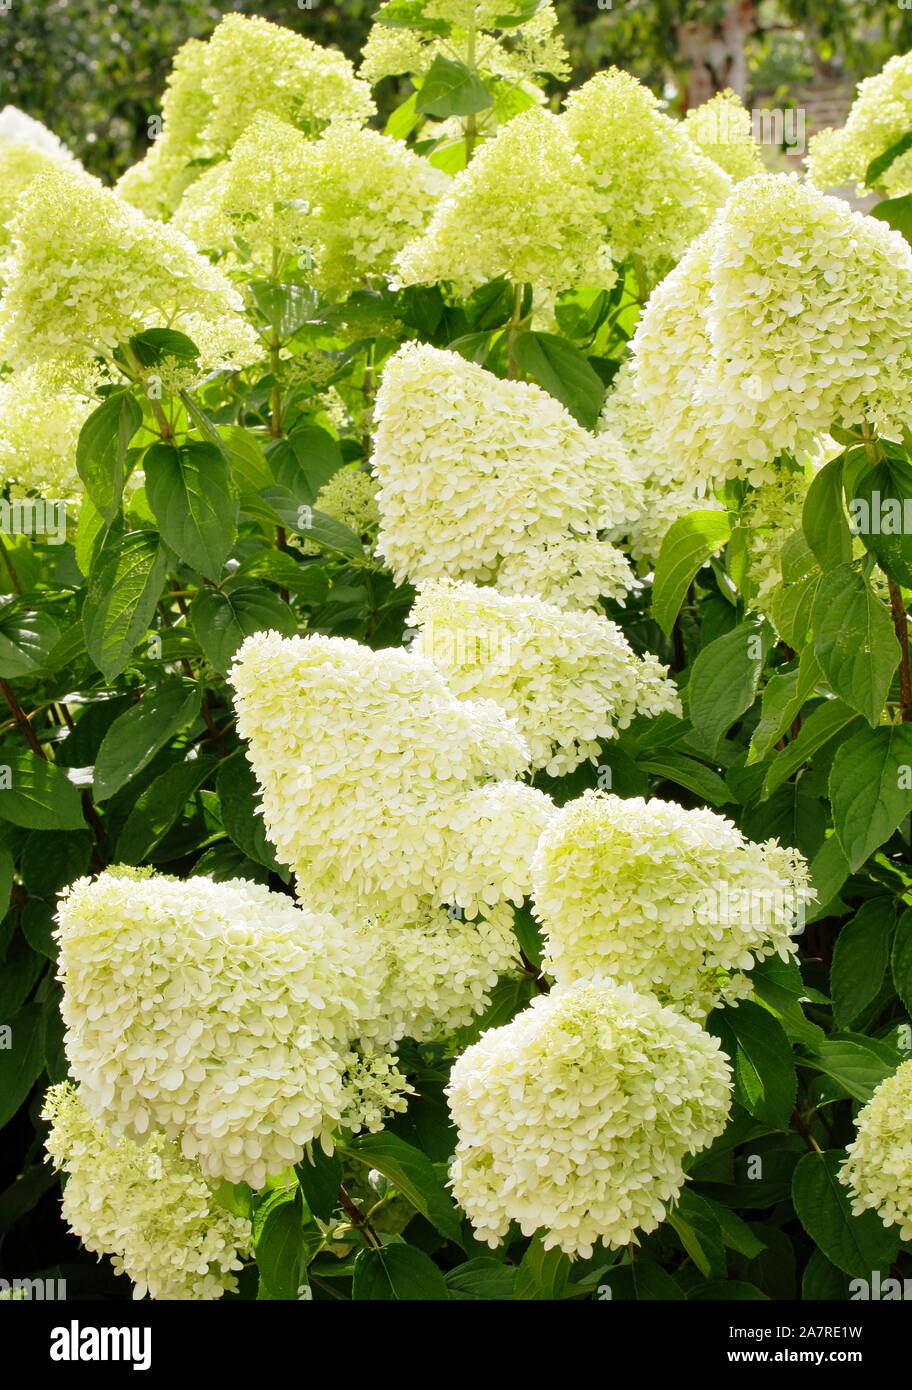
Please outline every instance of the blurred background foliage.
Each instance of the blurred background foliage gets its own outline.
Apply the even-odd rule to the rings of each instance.
[[[190,36],[206,36],[222,15],[232,11],[261,15],[340,49],[356,61],[378,0],[310,0],[310,9],[303,0],[149,3],[138,0],[6,0],[0,11],[0,106],[10,102],[50,125],[93,171],[112,181],[144,151],[174,48]],[[575,84],[613,62],[631,70],[679,106],[690,105],[727,85],[765,104],[785,104],[787,95],[818,82],[851,81],[877,71],[890,54],[912,48],[912,10],[902,8],[899,0],[555,0],[573,63]],[[403,96],[394,82],[386,82],[377,93],[382,111],[389,111]]]

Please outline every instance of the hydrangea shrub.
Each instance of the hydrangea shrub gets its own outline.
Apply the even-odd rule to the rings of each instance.
[[[912,580],[912,231],[906,195],[912,128],[908,54],[862,84],[845,131],[817,136],[806,176],[769,172],[746,110],[730,91],[684,117],[617,68],[554,97],[570,68],[550,3],[385,0],[359,65],[263,19],[233,15],[174,55],[158,140],[111,190],[25,112],[0,112],[0,1089],[12,1168],[0,1199],[12,1275],[30,1274],[24,1249],[60,1250],[87,1297],[180,1300],[841,1299],[856,1281],[912,1277],[912,692],[907,621]],[[371,87],[392,74],[415,89],[381,131]],[[869,216],[826,192],[847,179],[888,194]]]

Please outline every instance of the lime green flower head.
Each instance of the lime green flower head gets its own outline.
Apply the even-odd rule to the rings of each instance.
[[[169,327],[205,338],[206,366],[240,365],[257,359],[259,349],[252,330],[241,315],[242,300],[220,271],[203,258],[183,234],[147,218],[89,176],[60,171],[36,178],[10,225],[11,246],[2,270],[7,289],[0,306],[0,356],[17,366],[86,354],[106,354],[138,332],[154,327]]]
[[[868,1103],[858,1114],[856,1138],[846,1148],[848,1159],[841,1171],[841,1179],[850,1188],[854,1215],[860,1215],[867,1210],[876,1210],[885,1226],[898,1225],[903,1241],[912,1240],[912,1060],[904,1062],[896,1072],[878,1085]]]
[[[873,159],[889,150],[912,127],[912,52],[892,57],[880,73],[858,83],[857,95],[842,129],[824,129],[812,137],[806,162],[809,180],[818,188],[824,190],[853,182],[857,184],[859,195],[869,191],[864,185],[866,170]],[[907,150],[894,160],[877,182],[890,197],[912,193],[912,151]]]

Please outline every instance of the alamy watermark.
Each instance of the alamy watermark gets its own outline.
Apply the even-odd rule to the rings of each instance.
[[[0,498],[0,532],[9,536],[23,535],[43,538],[51,545],[60,545],[66,542],[67,505],[65,501],[47,501],[43,499],[24,498],[9,500]]]
[[[786,149],[801,154],[806,150],[806,113],[803,107],[785,108],[751,108],[748,112],[750,119],[750,135],[758,143]],[[733,144],[745,142],[749,136],[741,119],[742,112],[736,107],[721,102],[713,115],[715,142],[721,144]]]

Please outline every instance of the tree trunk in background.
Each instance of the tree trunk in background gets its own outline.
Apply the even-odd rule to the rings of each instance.
[[[722,90],[730,88],[744,99],[748,88],[748,78],[746,48],[747,41],[756,28],[756,13],[755,0],[727,0],[721,15],[715,24],[696,18],[685,22],[677,29],[677,43],[681,66],[687,74],[684,80],[683,106],[685,110],[701,104]]]

